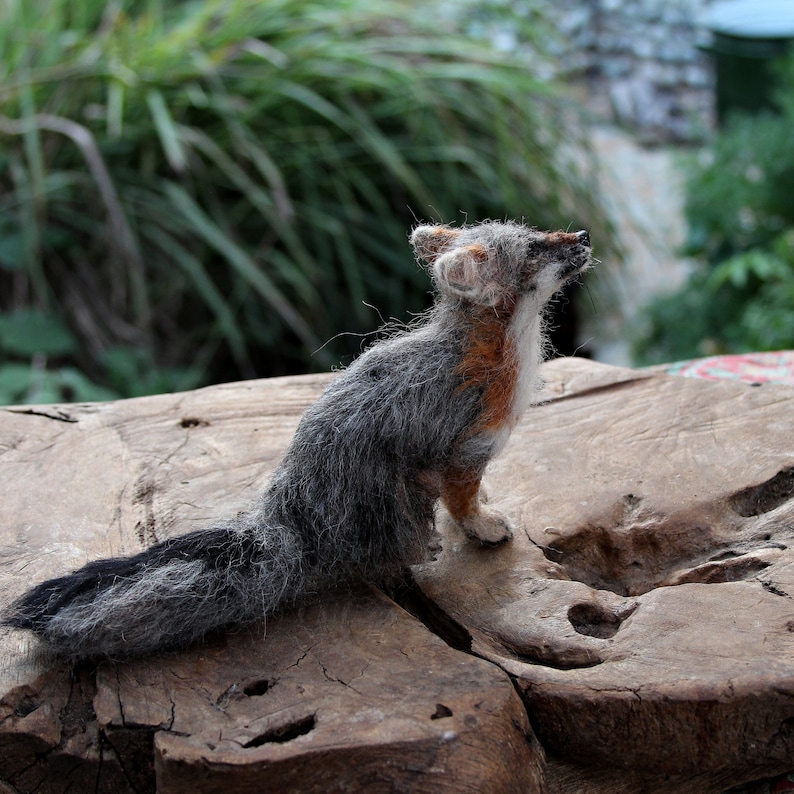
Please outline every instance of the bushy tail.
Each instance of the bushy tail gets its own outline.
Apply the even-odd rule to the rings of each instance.
[[[299,594],[303,588],[302,553],[299,542],[290,530],[248,526],[201,530],[162,542],[134,556],[95,561],[68,575],[41,583],[12,604],[2,623],[13,627],[29,629],[43,636],[57,654],[73,660],[98,656],[121,658],[170,647],[183,647],[217,627],[259,619]]]

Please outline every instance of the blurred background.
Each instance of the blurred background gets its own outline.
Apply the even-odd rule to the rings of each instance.
[[[751,20],[705,0],[428,0],[420,4],[398,0],[1,0],[0,25],[0,403],[83,401],[179,390],[222,381],[324,370],[349,363],[384,322],[408,322],[429,305],[429,280],[413,259],[406,237],[417,221],[460,222],[513,217],[543,228],[590,228],[600,266],[556,303],[551,321],[556,350],[625,365],[643,365],[723,352],[794,348],[794,63],[786,56],[793,33],[784,3],[757,3]],[[761,5],[768,8],[771,28],[755,29]]]

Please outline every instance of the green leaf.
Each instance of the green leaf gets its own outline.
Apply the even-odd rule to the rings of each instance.
[[[31,366],[15,363],[0,364],[0,405],[10,405],[22,402],[29,388],[31,379]]]
[[[0,267],[8,271],[18,271],[24,269],[25,259],[25,240],[23,235],[17,232],[13,232],[3,236],[0,240]]]
[[[10,354],[27,357],[38,355],[53,356],[68,355],[76,350],[76,340],[59,317],[32,309],[22,309],[9,314],[0,314],[0,348]]]
[[[51,371],[52,379],[60,394],[58,401],[91,402],[106,401],[118,399],[121,395],[113,390],[97,385],[77,369],[70,367],[64,367]]]
[[[144,396],[150,394],[188,390],[194,388],[200,384],[202,377],[201,371],[192,367],[162,369],[155,365],[149,352],[141,348],[120,347],[106,350],[101,357],[108,378],[118,393],[126,397]]]

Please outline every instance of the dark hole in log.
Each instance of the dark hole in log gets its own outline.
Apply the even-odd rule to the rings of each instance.
[[[757,516],[769,512],[787,501],[794,496],[794,466],[782,470],[764,483],[741,490],[731,498],[730,503],[734,510],[742,516],[747,517]]]
[[[773,583],[766,581],[761,582],[764,589],[768,592],[774,595],[781,597],[789,597],[789,594],[785,591],[777,587]]]
[[[264,679],[260,680],[257,680],[250,682],[244,686],[243,691],[246,696],[253,697],[264,695],[270,688],[274,682]]]
[[[210,424],[205,420],[194,417],[186,417],[179,422],[179,426],[183,428],[187,429],[200,426],[207,426]]]
[[[242,746],[247,749],[259,747],[269,743],[286,743],[311,732],[316,727],[316,715],[312,714],[304,718],[270,730],[253,738]]]
[[[24,718],[38,709],[40,704],[30,697],[23,697],[21,701],[16,706],[14,709],[14,714],[15,716]]]
[[[618,631],[624,620],[633,610],[628,611],[621,616],[598,604],[592,603],[579,603],[571,606],[568,611],[568,619],[574,629],[577,633],[602,639],[612,638]]]

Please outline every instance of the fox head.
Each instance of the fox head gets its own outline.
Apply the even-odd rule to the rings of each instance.
[[[524,296],[532,296],[542,306],[565,284],[587,268],[592,261],[589,234],[585,231],[572,232],[545,232],[513,222],[485,222],[477,225],[456,228],[444,225],[421,225],[413,230],[411,243],[418,258],[427,262],[440,292],[454,300],[490,307],[512,305]]]

